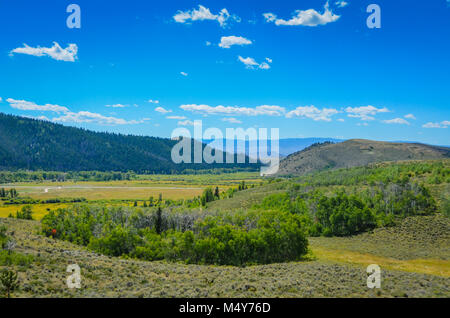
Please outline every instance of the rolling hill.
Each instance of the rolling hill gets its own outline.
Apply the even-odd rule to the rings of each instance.
[[[410,160],[424,160],[450,158],[450,148],[434,146],[416,143],[399,143],[355,139],[336,144],[330,143],[316,144],[296,153],[292,154],[281,161],[278,175],[302,175],[313,172],[329,169],[347,168],[367,165],[371,163]]]
[[[90,131],[83,129],[56,124],[46,121],[32,119],[0,113],[0,170],[16,170],[20,169],[54,171],[133,171],[137,173],[179,173],[187,169],[238,168],[260,168],[257,164],[175,164],[171,158],[171,149],[178,141],[163,138],[125,135]]]

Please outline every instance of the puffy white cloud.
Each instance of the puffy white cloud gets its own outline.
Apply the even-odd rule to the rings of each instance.
[[[334,3],[338,6],[336,7],[342,8],[347,6],[348,4],[348,2],[344,1],[338,1]]]
[[[149,101],[148,99],[148,103],[159,104],[159,100],[154,100],[150,99]]]
[[[187,75],[188,77],[188,73],[184,72],[180,72],[181,75],[186,77]]]
[[[412,114],[408,114],[404,116],[405,118],[409,119],[416,120],[416,117]]]
[[[0,102],[2,102],[2,98],[0,96]]]
[[[24,43],[24,47],[20,47],[12,50],[9,55],[18,54],[23,54],[35,56],[40,57],[44,56],[48,56],[54,59],[59,61],[74,62],[77,58],[78,48],[76,44],[69,44],[67,48],[63,49],[57,42],[53,42],[53,46],[49,48],[45,47],[41,47],[39,46],[35,48],[31,47]]]
[[[221,37],[221,42],[219,43],[219,47],[224,48],[229,48],[234,45],[238,45],[242,46],[244,45],[248,45],[252,44],[252,41],[243,37],[239,36],[225,36]]]
[[[345,110],[346,113],[348,113],[348,117],[356,118],[360,118],[360,119],[365,121],[374,120],[374,116],[379,113],[385,113],[389,112],[389,109],[385,108],[377,108],[373,106],[369,105],[370,106],[353,107],[355,108],[349,107],[348,106]]]
[[[240,22],[241,19],[238,16],[230,14],[227,9],[223,9],[217,14],[211,13],[210,9],[203,6],[199,4],[199,8],[186,11],[179,11],[173,16],[174,20],[178,23],[187,23],[195,21],[205,21],[203,20],[217,21],[221,27],[225,27],[230,19],[230,21]]]
[[[272,22],[278,26],[282,25],[289,26],[308,26],[312,27],[320,25],[324,25],[339,20],[340,16],[335,14],[329,9],[329,5],[327,1],[324,7],[324,11],[322,14],[313,9],[303,10],[296,10],[294,14],[291,19],[287,20],[282,19],[278,19],[276,15],[272,13],[264,13],[263,15],[267,22]]]
[[[162,107],[158,107],[154,109],[156,110],[154,111],[164,114],[173,112],[171,110],[167,110]]]
[[[291,118],[295,117],[302,118],[308,118],[312,119],[316,121],[331,121],[331,117],[339,113],[339,111],[335,109],[329,108],[324,108],[320,110],[314,106],[303,106],[301,107],[297,107],[296,109],[289,112],[286,115],[287,118]]]
[[[448,128],[449,125],[450,127],[450,121],[442,121],[441,123],[437,123],[429,122],[423,125],[422,127],[425,128],[444,128],[442,129]]]
[[[45,111],[64,114],[59,117],[49,119],[47,116],[33,117],[32,118],[57,122],[70,123],[68,122],[77,123],[93,123],[111,125],[139,124],[150,119],[146,118],[138,121],[136,120],[132,120],[128,121],[124,119],[113,117],[104,116],[100,114],[87,111],[73,112],[66,107],[52,104],[38,105],[36,103],[23,100],[17,100],[10,98],[6,100],[12,108],[27,111]]]
[[[266,61],[268,62],[257,63],[254,58],[249,57],[245,58],[241,57],[243,56],[238,56],[238,60],[243,63],[246,67],[247,68],[253,69],[257,68],[266,70],[269,69],[270,69],[270,65],[267,63],[272,63],[272,60],[268,58],[266,58]]]
[[[6,101],[10,104],[11,107],[17,109],[21,110],[34,111],[49,111],[59,113],[64,112],[68,112],[69,110],[67,107],[63,106],[48,104],[42,105],[38,105],[33,102],[31,102],[23,100],[15,100],[9,97]]]
[[[231,123],[236,124],[242,124],[242,121],[235,119],[237,118],[230,117],[228,118],[222,118],[222,121]]]
[[[239,61],[240,61],[248,67],[259,66],[259,62],[258,64],[254,59],[250,57],[244,58],[240,56],[238,57]]]
[[[285,108],[279,106],[271,105],[263,105],[253,108],[234,106],[223,106],[221,105],[213,107],[214,106],[204,105],[191,104],[189,105],[181,105],[180,108],[186,111],[189,111],[206,115],[224,115],[247,116],[256,116],[260,115],[277,116],[281,116],[286,112]]]
[[[406,125],[410,125],[410,123],[404,119],[402,118],[395,118],[393,119],[387,120],[383,120],[383,123],[390,124],[397,124]]]

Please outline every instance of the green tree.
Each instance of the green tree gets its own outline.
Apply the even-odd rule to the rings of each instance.
[[[12,292],[18,288],[19,286],[18,280],[17,273],[14,272],[6,269],[0,275],[0,283],[1,283],[3,287],[2,288],[5,293],[6,298],[10,298]]]
[[[220,199],[220,196],[219,187],[216,186],[214,193],[214,197],[217,199]]]
[[[156,213],[155,230],[157,234],[161,234],[162,230],[162,210],[160,206],[158,206],[157,213]]]
[[[16,216],[17,219],[32,220],[33,220],[33,216],[32,215],[33,213],[32,208],[30,205],[26,205],[25,207],[24,205],[20,211],[17,211]]]

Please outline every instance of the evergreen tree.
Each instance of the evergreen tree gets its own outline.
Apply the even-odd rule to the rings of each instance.
[[[155,228],[157,234],[161,234],[162,230],[162,210],[160,206],[159,205],[157,211],[156,215]]]
[[[0,282],[3,286],[2,290],[3,289],[7,298],[10,298],[12,292],[18,288],[19,286],[18,280],[17,273],[14,272],[9,270],[5,270],[1,273],[0,278]]]

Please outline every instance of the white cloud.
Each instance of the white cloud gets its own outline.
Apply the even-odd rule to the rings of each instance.
[[[243,63],[246,67],[246,68],[253,69],[257,68],[266,70],[269,69],[270,69],[270,65],[267,62],[257,63],[254,59],[250,57],[244,58],[242,56],[238,56],[238,60]],[[267,60],[269,63],[272,63],[272,60],[268,58],[266,58],[266,62]]]
[[[357,123],[357,126],[369,126],[369,124],[365,122],[366,123]]]
[[[450,127],[450,121],[442,121],[441,123],[437,123],[429,122],[423,125],[422,127],[425,128],[444,128],[442,129],[448,128],[449,125]]]
[[[410,125],[410,123],[404,119],[402,118],[395,118],[393,119],[387,120],[383,120],[383,123],[390,124],[397,124],[406,125]]]
[[[238,45],[242,46],[244,45],[248,45],[252,44],[252,41],[243,37],[239,36],[223,36],[225,37],[221,37],[221,42],[219,43],[219,47],[224,48],[229,48],[234,45]]]
[[[0,96],[0,102],[2,102],[2,98]]]
[[[115,104],[111,105],[105,105],[106,107],[117,108],[125,108],[130,106],[128,105],[118,104]]]
[[[180,72],[181,75],[184,76],[188,76],[188,73],[184,72]]]
[[[242,124],[242,121],[236,119],[236,118],[231,117],[229,118],[222,118],[222,121],[236,124]]]
[[[206,41],[205,44],[207,46],[211,46],[212,43],[210,41]]]
[[[260,69],[264,69],[265,70],[270,69],[270,65],[268,63],[264,62],[260,64],[259,67]]]
[[[23,54],[35,56],[40,57],[44,56],[48,56],[54,59],[59,61],[74,62],[77,58],[78,48],[76,44],[70,44],[67,48],[63,49],[57,42],[53,42],[53,46],[49,48],[39,46],[35,48],[31,47],[24,43],[24,47],[20,47],[12,50],[9,55],[18,54]]]
[[[154,100],[150,99],[149,101],[148,99],[148,103],[159,104],[159,100]]]
[[[247,116],[256,116],[260,115],[277,116],[281,116],[286,112],[285,108],[279,106],[265,105],[258,106],[254,108],[243,107],[235,106],[223,106],[221,105],[213,107],[214,106],[204,105],[191,104],[189,105],[181,105],[180,108],[186,111],[189,111],[206,115],[224,115]]]
[[[23,100],[16,100],[9,98],[6,100],[12,108],[27,111],[45,111],[64,114],[59,117],[50,119],[44,116],[36,117],[32,117],[38,119],[51,121],[69,123],[67,122],[82,123],[93,123],[111,125],[140,124],[149,119],[135,120],[128,121],[124,119],[113,117],[104,116],[100,114],[87,111],[73,112],[66,107],[52,104],[38,105],[35,103]]]
[[[6,101],[10,104],[11,107],[17,109],[21,110],[38,111],[49,111],[58,113],[65,112],[69,112],[69,109],[67,107],[63,106],[48,104],[42,105],[38,105],[32,102],[27,101],[23,100],[15,100],[9,97]]]
[[[183,120],[187,118],[184,116],[168,116],[165,118],[170,119]]]
[[[254,59],[250,57],[244,58],[240,56],[237,58],[248,67],[258,66],[260,64],[258,63],[254,60]]]
[[[408,114],[404,116],[405,118],[409,119],[416,120],[416,117],[412,114]]]
[[[345,120],[341,118],[340,118],[336,120],[340,122],[345,122]]]
[[[227,9],[223,9],[217,14],[211,13],[210,9],[203,6],[199,4],[199,8],[186,11],[178,11],[173,17],[176,22],[181,23],[187,23],[195,21],[205,21],[203,20],[217,21],[221,27],[225,27],[230,19],[230,21],[240,22],[242,20],[238,16],[234,15],[230,15]]]
[[[173,112],[171,110],[167,110],[162,107],[158,107],[154,109],[156,110],[154,111],[164,114]]]
[[[360,119],[365,121],[374,120],[374,116],[379,113],[385,113],[389,112],[389,109],[385,108],[377,108],[373,106],[369,105],[370,106],[353,107],[355,108],[349,107],[347,107],[344,111],[348,113],[348,117],[356,118],[360,118]]]
[[[338,1],[334,3],[340,8],[346,7],[348,4],[348,2],[344,1]]]
[[[57,122],[61,122],[65,123],[69,122],[78,123],[93,123],[105,125],[117,125],[138,124],[143,123],[145,120],[138,121],[134,120],[128,121],[124,119],[113,117],[104,116],[100,114],[87,111],[81,111],[76,113],[72,112],[69,112],[62,116],[52,119],[52,121]]]
[[[324,7],[324,11],[322,14],[313,9],[303,10],[296,10],[295,13],[290,20],[278,19],[276,15],[272,13],[267,13],[263,14],[267,22],[274,22],[278,26],[282,25],[289,26],[312,26],[324,25],[329,23],[334,22],[340,18],[340,16],[335,14],[329,9],[329,5],[327,1]]]
[[[324,108],[320,110],[314,106],[306,106],[302,107],[297,107],[296,109],[289,112],[286,115],[287,118],[299,117],[300,118],[308,118],[312,119],[316,121],[331,121],[331,117],[339,113],[339,111],[335,109],[328,108]]]

